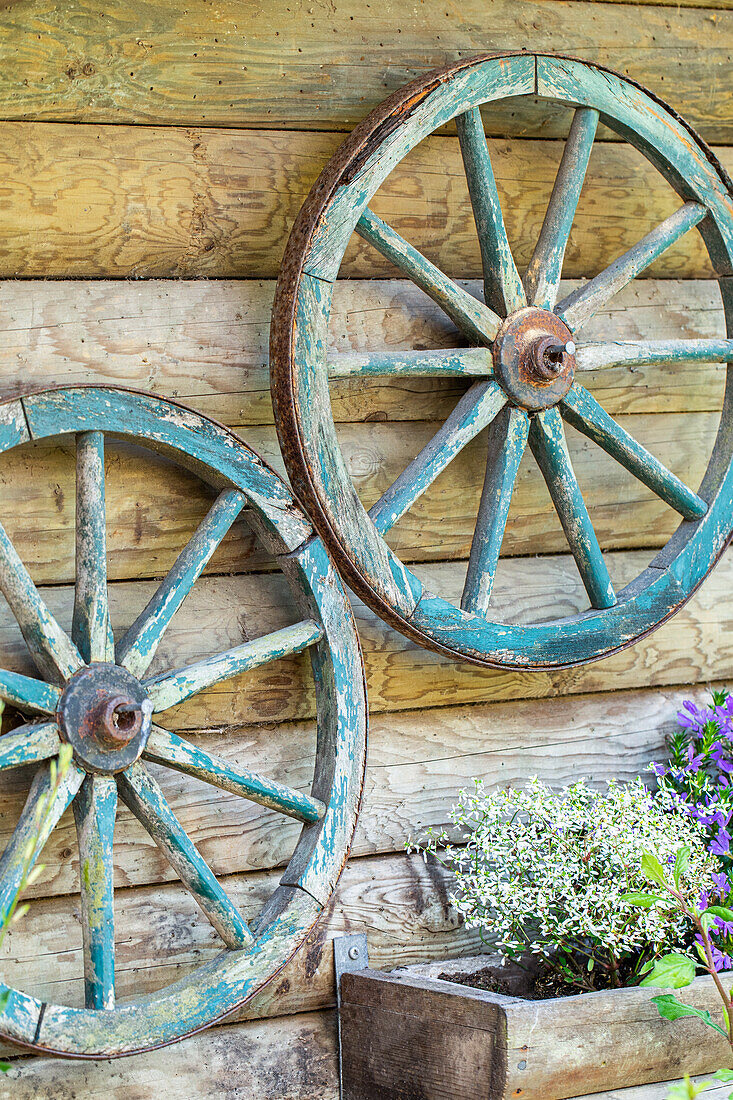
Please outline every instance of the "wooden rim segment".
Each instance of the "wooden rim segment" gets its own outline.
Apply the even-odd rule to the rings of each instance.
[[[488,667],[537,668],[562,667],[599,659],[657,628],[690,597],[723,552],[733,529],[733,339],[733,185],[707,146],[670,108],[637,84],[606,69],[573,58],[528,54],[483,55],[432,73],[390,97],[352,133],[317,180],[292,230],[278,281],[271,333],[271,381],[279,439],[292,485],[351,587],[388,622],[423,646]],[[676,362],[729,362],[722,418],[706,473],[698,489],[686,485],[618,425],[582,386],[583,370],[634,362],[672,364]],[[329,397],[329,376],[400,373],[465,376],[472,384],[430,442],[367,513],[358,496],[337,440]],[[453,119],[456,123],[480,245],[484,278],[484,302],[471,296],[372,212],[368,202],[395,165],[426,136]],[[588,283],[557,302],[563,257],[599,121],[637,148],[657,168],[680,196],[681,207]],[[439,352],[387,355],[326,357],[332,288],[347,245],[354,230],[443,308],[472,346]],[[590,609],[570,619],[524,626],[491,620],[491,589],[518,464],[528,444],[545,480],[589,598]],[[694,227],[701,233],[719,280],[728,329],[719,340],[583,344],[581,326],[625,285]],[[541,233],[527,271],[520,277],[509,246],[480,113],[481,106],[518,94],[560,101],[573,112],[570,130]],[[384,535],[470,440],[489,428],[486,477],[460,607],[429,591],[387,544]],[[566,422],[589,438],[681,515],[681,525],[642,575],[615,593],[564,442]]]
[[[0,916],[10,908],[28,868],[27,853],[42,808],[44,842],[66,808],[73,803],[79,845],[86,1008],[49,1004],[0,982],[0,996],[8,996],[0,1017],[0,1034],[16,1043],[69,1057],[106,1058],[135,1053],[173,1042],[229,1014],[271,980],[298,949],[333,892],[351,845],[363,780],[367,711],[363,664],[353,617],[340,581],[323,546],[280,478],[248,447],[224,427],[179,404],[111,386],[52,389],[0,404],[0,453],[29,441],[70,434],[76,438],[77,471],[76,584],[71,637],[54,618],[0,526],[0,586],[39,670],[40,679],[0,670],[0,695],[26,712],[28,723],[0,738],[0,769],[38,764],[25,809],[0,861]],[[211,509],[139,616],[123,636],[115,639],[109,619],[105,539],[104,444],[110,434],[173,457],[219,491]],[[231,764],[156,724],[155,716],[205,688],[245,670],[307,649],[313,666],[318,732],[311,791],[304,791]],[[162,852],[222,940],[223,953],[174,984],[133,1002],[115,1003],[114,977],[113,840],[118,798],[124,801]],[[146,672],[165,630],[242,509],[262,544],[275,558],[289,584],[302,621],[213,656],[207,656],[203,639],[201,661],[151,677]],[[249,926],[176,818],[146,762],[182,772],[300,821],[302,829],[280,883]],[[71,743],[75,755],[62,783],[54,780],[54,761],[63,740]]]

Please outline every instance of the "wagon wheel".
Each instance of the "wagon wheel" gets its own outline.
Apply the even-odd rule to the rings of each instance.
[[[350,584],[385,619],[424,646],[483,665],[533,668],[576,664],[602,657],[655,628],[678,609],[702,581],[723,550],[733,525],[731,467],[733,398],[729,379],[721,423],[707,471],[698,489],[684,484],[610,417],[582,384],[583,372],[610,366],[721,362],[733,357],[731,339],[582,343],[582,324],[692,227],[698,227],[718,275],[729,327],[733,314],[733,186],[708,148],[672,111],[636,84],[601,68],[571,59],[523,54],[477,57],[429,75],[390,97],[357,128],[328,165],[304,205],[291,236],[278,283],[271,342],[272,383],[280,440],[293,485]],[[328,388],[329,378],[379,375],[460,377],[471,383],[438,432],[367,513],[358,497],[337,442]],[[485,302],[480,302],[442,272],[368,208],[368,202],[395,165],[428,134],[455,117],[481,251]],[[563,258],[599,119],[642,152],[680,195],[681,207],[588,283],[557,301]],[[590,608],[570,619],[517,626],[492,621],[490,597],[517,469],[527,443],[544,478],[587,593]],[[424,352],[325,355],[333,285],[346,247],[354,230],[443,309],[473,347]],[[522,279],[510,251],[479,108],[504,97],[527,94],[559,102],[575,112],[540,235]],[[488,427],[486,472],[460,607],[429,591],[389,547],[383,537],[466,445]],[[648,568],[623,590],[615,592],[573,469],[565,440],[564,421],[588,437],[682,517],[680,526]]]
[[[364,767],[366,707],[360,646],[343,588],[324,550],[282,481],[244,444],[224,428],[182,406],[120,389],[82,387],[47,391],[0,405],[0,452],[27,441],[75,433],[77,463],[76,596],[70,637],[50,612],[2,527],[0,531],[0,586],[43,679],[0,669],[0,695],[26,714],[28,723],[0,738],[0,770],[31,763],[39,764],[24,810],[0,862],[0,916],[7,913],[21,881],[39,806],[44,806],[42,843],[73,801],[79,846],[86,1008],[44,1003],[14,988],[0,1017],[0,1033],[15,1042],[65,1055],[103,1057],[132,1053],[174,1041],[229,1013],[268,982],[298,948],[334,889],[351,841]],[[115,641],[109,617],[106,561],[104,439],[107,432],[171,456],[220,491],[209,512],[133,625]],[[307,649],[315,680],[318,734],[311,793],[230,764],[155,724],[156,715],[234,674]],[[114,1003],[113,837],[118,795],[149,833],[218,934],[226,950],[173,985],[133,1002]],[[188,666],[152,676],[145,675],[164,632],[224,536],[243,509],[257,536],[285,573],[303,620]],[[183,829],[147,765],[148,760],[184,773],[303,822],[303,830],[278,886],[250,927]],[[53,784],[53,761],[63,740],[73,747],[73,761],[62,782]]]

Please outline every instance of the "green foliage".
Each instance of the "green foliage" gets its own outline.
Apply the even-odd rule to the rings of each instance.
[[[428,833],[428,843],[412,847],[434,855],[454,872],[456,884],[451,898],[468,927],[479,928],[506,958],[520,960],[529,953],[539,957],[560,980],[583,990],[638,983],[644,964],[688,944],[691,930],[690,919],[680,913],[665,889],[645,890],[645,880],[650,877],[661,888],[666,884],[665,868],[681,882],[691,905],[710,884],[718,862],[706,851],[702,826],[668,805],[660,805],[640,781],[609,784],[606,791],[593,790],[580,781],[557,793],[535,778],[523,789],[502,789],[489,793],[478,780],[474,792],[462,791],[450,817],[461,833],[461,845],[449,845],[447,835]]]
[[[688,985],[693,981],[697,969],[696,965],[688,956],[677,953],[671,953],[656,960],[640,982],[641,986],[653,986],[667,989],[672,988],[677,989]]]
[[[697,1017],[724,1037],[728,1038],[727,1032],[714,1022],[709,1011],[696,1009],[692,1006],[679,1002],[673,994],[662,994],[651,999],[656,1005],[660,1015],[664,1018],[673,1021],[685,1017]]]
[[[667,1100],[693,1100],[706,1090],[710,1083],[709,1079],[698,1084],[692,1081],[689,1075],[685,1074],[684,1080],[673,1085],[667,1096]]]

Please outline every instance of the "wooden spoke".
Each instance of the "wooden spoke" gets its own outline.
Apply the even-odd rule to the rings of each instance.
[[[556,408],[551,408],[533,418],[529,436],[530,446],[544,477],[592,606],[596,608],[607,608],[615,605],[616,599],[607,568],[573,470],[564,434],[561,417]]]
[[[156,843],[226,945],[233,949],[247,948],[254,940],[247,925],[171,810],[158,784],[146,768],[138,761],[121,774],[119,781],[120,796]]]
[[[576,109],[537,243],[524,277],[524,284],[529,301],[540,308],[553,309],[556,301],[565,251],[585,178],[599,118],[598,112],[591,108],[582,107]]]
[[[115,1004],[114,975],[115,968],[113,835],[117,808],[117,787],[114,777],[106,775],[87,775],[73,804],[78,835],[86,1007],[92,1009],[113,1009]]]
[[[0,737],[0,771],[23,765],[40,762],[57,755],[61,744],[58,729],[54,723],[40,723],[25,725]]]
[[[319,821],[325,812],[325,805],[320,801],[282,784],[273,781],[241,767],[234,769],[225,762],[172,733],[155,725],[150,735],[144,753],[145,758],[193,776],[201,780],[255,802],[305,823]]]
[[[578,329],[628,283],[703,219],[707,212],[706,207],[698,203],[689,202],[672,214],[634,246],[593,279],[567,296],[559,305],[556,312],[572,330]]]
[[[67,679],[85,663],[73,642],[61,628],[42,599],[29,574],[19,557],[4,528],[0,524],[0,588],[21,630],[27,646],[37,666],[44,676],[55,681]]]
[[[114,662],[114,643],[109,614],[107,582],[104,445],[103,433],[98,431],[78,433],[76,443],[76,572],[75,595],[72,628],[72,639],[85,661]]]
[[[356,231],[379,251],[438,304],[471,341],[480,344],[492,343],[498,331],[501,323],[499,316],[460,287],[371,211],[367,207],[356,225]]]
[[[21,709],[51,715],[56,713],[61,692],[57,686],[39,680],[0,668],[0,696],[5,702]]]
[[[516,477],[529,434],[529,418],[521,409],[504,407],[490,426],[488,433],[488,450],[486,472],[461,603],[463,610],[484,615],[488,609],[495,573],[505,529],[508,511]]]
[[[576,370],[587,371],[611,367],[659,365],[684,363],[689,364],[733,361],[733,339],[693,339],[689,340],[639,341],[580,344],[576,351]]]
[[[299,653],[319,640],[324,632],[314,620],[304,620],[182,669],[152,678],[145,682],[155,713],[159,713],[187,699],[201,690],[248,670],[285,656]]]
[[[455,118],[481,252],[484,281],[484,295],[487,306],[504,316],[527,305],[525,291],[509,246],[494,174],[485,136],[479,107],[475,107]]]
[[[5,923],[12,908],[24,878],[33,867],[50,834],[81,786],[85,773],[72,762],[59,784],[54,787],[51,761],[41,765],[36,773],[21,816],[0,860],[0,924]]]
[[[329,378],[356,377],[400,376],[471,377],[489,377],[493,375],[493,360],[490,351],[484,347],[473,347],[461,349],[366,353],[344,353],[335,356],[328,361]]]
[[[698,519],[706,513],[708,505],[662,464],[611,418],[587,390],[575,382],[562,402],[562,415],[571,425],[591,439],[668,504],[688,520]]]
[[[462,449],[493,420],[506,403],[506,395],[496,382],[489,380],[474,383],[459,401],[436,434],[369,511],[369,515],[380,535],[389,530],[426,490]]]
[[[141,677],[149,667],[165,631],[214,553],[246,503],[245,495],[236,490],[226,490],[221,493],[149,602],[125,634],[117,647],[117,661],[136,676]]]

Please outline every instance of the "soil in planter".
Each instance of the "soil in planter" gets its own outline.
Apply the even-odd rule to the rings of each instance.
[[[592,992],[566,982],[547,969],[526,974],[526,988],[519,994],[523,999],[532,1000],[551,999],[561,997],[576,996],[585,992]],[[466,973],[440,973],[439,978],[448,981],[474,988],[511,996],[517,996],[516,981],[510,984],[498,975],[494,967],[488,967],[484,969]],[[614,989],[609,979],[607,983],[598,983],[598,989]]]

